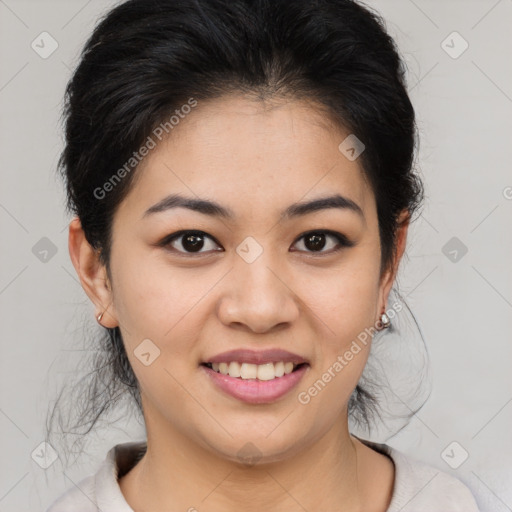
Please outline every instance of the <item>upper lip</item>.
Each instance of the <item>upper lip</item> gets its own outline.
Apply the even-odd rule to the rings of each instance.
[[[270,349],[258,351],[250,349],[237,349],[215,355],[205,360],[204,363],[211,363],[234,362],[256,364],[258,365],[273,362],[291,362],[295,364],[307,363],[307,360],[301,356],[282,349]]]

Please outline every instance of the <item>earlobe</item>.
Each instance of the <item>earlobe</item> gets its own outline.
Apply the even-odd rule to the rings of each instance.
[[[113,306],[113,300],[111,287],[109,283],[105,266],[101,264],[98,251],[93,249],[87,240],[78,217],[76,217],[69,223],[69,233],[68,246],[71,259],[84,290],[95,306],[96,311],[95,315],[98,320],[98,315],[102,314],[100,319],[103,326],[108,327],[115,327],[118,325],[117,320]]]

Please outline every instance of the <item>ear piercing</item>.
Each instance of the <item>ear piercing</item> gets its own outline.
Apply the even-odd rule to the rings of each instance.
[[[391,324],[390,320],[386,313],[382,313],[380,318],[380,322],[381,324],[383,329],[389,328]]]

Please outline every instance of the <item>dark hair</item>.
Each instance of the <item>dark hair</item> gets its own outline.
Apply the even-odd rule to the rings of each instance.
[[[109,11],[97,26],[84,47],[79,64],[67,86],[65,98],[65,147],[58,163],[66,186],[68,211],[78,216],[88,241],[98,251],[109,275],[112,220],[117,208],[134,184],[136,166],[133,160],[126,174],[104,198],[95,193],[129,160],[159,125],[168,121],[169,116],[192,98],[198,102],[221,97],[231,93],[240,93],[262,99],[282,98],[303,99],[314,103],[334,124],[355,135],[366,145],[359,161],[376,197],[381,245],[381,271],[387,270],[394,260],[399,213],[407,209],[411,215],[420,208],[423,192],[421,181],[412,170],[417,137],[415,114],[406,90],[405,67],[381,17],[369,8],[350,0],[129,0]],[[107,329],[93,360],[93,383],[87,386],[85,405],[79,420],[91,429],[100,415],[114,405],[118,396],[128,390],[142,413],[138,384],[125,352],[119,328]],[[359,383],[350,401],[348,410],[368,423],[376,398]]]

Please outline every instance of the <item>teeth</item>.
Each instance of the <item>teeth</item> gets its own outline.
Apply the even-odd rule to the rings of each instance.
[[[285,373],[285,366],[283,362],[279,362],[274,364],[274,369],[276,378],[277,377],[282,377]]]
[[[256,379],[264,381],[271,380],[277,377],[278,378],[293,371],[296,365],[291,362],[284,362],[268,363],[260,365],[245,363],[241,364],[235,361],[232,362],[210,363],[213,370],[224,375],[228,375],[232,377],[236,377],[244,379]]]
[[[243,379],[255,379],[257,378],[258,366],[254,364],[242,363],[240,371],[240,377]]]
[[[241,373],[241,365],[237,362],[231,362],[229,365],[228,370],[228,374],[232,377],[240,377]]]
[[[268,363],[266,364],[257,366],[257,376],[258,380],[270,380],[274,378],[275,378],[275,374],[274,365],[273,363]]]

